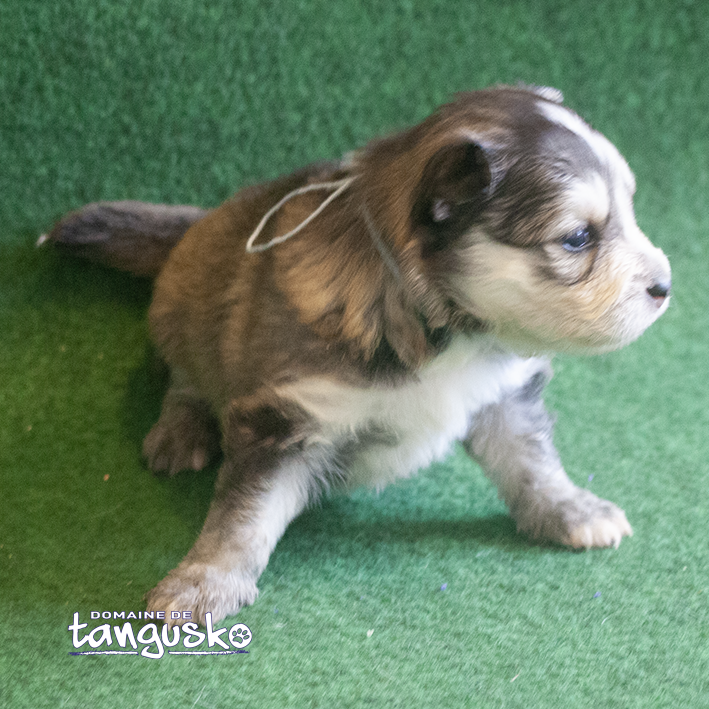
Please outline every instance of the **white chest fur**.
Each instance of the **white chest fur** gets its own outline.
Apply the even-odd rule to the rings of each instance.
[[[325,443],[334,444],[355,438],[361,433],[373,429],[390,433],[391,441],[360,447],[348,471],[348,481],[353,485],[383,486],[397,478],[407,476],[445,455],[453,443],[466,435],[476,412],[522,386],[547,363],[540,358],[523,358],[503,350],[486,336],[470,337],[458,336],[445,351],[422,369],[416,378],[397,385],[373,385],[366,387],[354,387],[326,378],[309,378],[279,389],[279,395],[295,401],[319,422]]]

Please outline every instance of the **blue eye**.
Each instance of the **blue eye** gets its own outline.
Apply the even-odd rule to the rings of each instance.
[[[563,248],[571,252],[578,252],[583,250],[592,244],[594,240],[593,237],[591,227],[582,227],[568,234],[563,238],[562,243]]]

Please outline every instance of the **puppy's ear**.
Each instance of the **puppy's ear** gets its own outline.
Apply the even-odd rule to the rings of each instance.
[[[492,171],[487,155],[481,146],[475,142],[463,141],[442,148],[434,154],[425,167],[415,198],[411,216],[414,228],[423,227],[424,250],[429,253],[443,249],[454,239],[461,235],[478,217],[489,193],[492,180]]]

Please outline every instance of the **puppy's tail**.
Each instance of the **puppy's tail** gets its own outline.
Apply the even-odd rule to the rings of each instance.
[[[206,215],[208,211],[192,206],[172,206],[130,201],[93,203],[66,215],[57,223],[49,234],[41,236],[38,245],[51,241],[62,250],[96,262],[141,276],[154,277],[159,273],[171,250],[180,240],[191,225]]]

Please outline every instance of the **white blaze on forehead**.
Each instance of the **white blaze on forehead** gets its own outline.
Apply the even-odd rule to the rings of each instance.
[[[601,162],[620,174],[626,186],[632,194],[635,189],[635,181],[632,172],[624,159],[612,143],[601,134],[594,130],[576,114],[562,106],[543,102],[539,102],[537,107],[541,113],[552,122],[562,126],[580,137],[590,146]]]
[[[625,160],[613,144],[583,121],[579,116],[561,106],[541,102],[538,106],[542,114],[555,123],[564,127],[580,137],[590,146],[601,162],[609,168],[612,176],[610,185],[611,193],[608,192],[609,186],[598,176],[604,184],[607,203],[611,198],[623,231],[623,236],[628,243],[632,243],[635,250],[648,254],[653,254],[651,258],[656,259],[654,254],[657,250],[648,240],[638,227],[635,218],[632,201],[632,196],[635,190],[635,178]],[[587,182],[584,182],[580,192],[586,189]],[[595,193],[600,195],[600,191],[596,188]],[[611,204],[605,209],[607,214]]]

